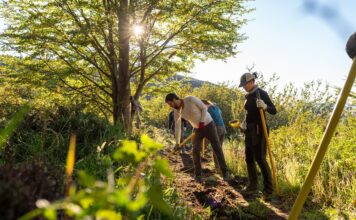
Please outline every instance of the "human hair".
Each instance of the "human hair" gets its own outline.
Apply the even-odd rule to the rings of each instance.
[[[173,101],[175,99],[180,99],[179,96],[174,93],[170,93],[166,95],[165,100],[166,103],[170,101]]]

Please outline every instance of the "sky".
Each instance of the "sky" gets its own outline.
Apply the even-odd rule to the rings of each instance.
[[[254,8],[256,10],[245,16],[250,21],[240,31],[249,38],[238,45],[239,54],[224,61],[209,60],[203,63],[198,61],[192,71],[192,77],[199,79],[216,83],[228,81],[238,85],[241,75],[254,65],[254,71],[262,73],[268,78],[275,72],[280,78],[280,84],[282,88],[284,84],[293,83],[300,88],[304,83],[319,80],[326,82],[333,86],[342,87],[351,65],[351,60],[346,56],[345,47],[348,38],[356,29],[356,0],[255,0],[245,4],[250,8]],[[0,30],[5,27],[0,20]]]
[[[282,88],[284,84],[293,83],[298,87],[302,87],[304,83],[319,80],[326,82],[333,86],[339,87],[343,86],[352,62],[345,52],[345,45],[350,35],[356,31],[356,0],[258,0],[247,3],[250,8],[256,9],[245,17],[250,20],[241,30],[249,38],[237,46],[240,53],[225,62],[210,60],[203,63],[198,61],[192,71],[195,78],[216,83],[228,81],[238,85],[241,75],[254,65],[254,70],[263,74],[268,79],[274,72],[280,77],[279,84]]]

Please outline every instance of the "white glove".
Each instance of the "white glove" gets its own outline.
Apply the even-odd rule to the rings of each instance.
[[[244,121],[240,123],[239,127],[243,132],[247,130],[247,126],[246,121],[245,119]]]
[[[263,108],[261,109],[266,110],[267,108],[267,104],[265,104],[265,102],[261,99],[257,99],[256,104],[258,109],[259,108]]]

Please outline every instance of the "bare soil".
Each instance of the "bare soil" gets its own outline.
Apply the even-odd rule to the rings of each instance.
[[[283,199],[277,195],[273,195],[266,198],[261,192],[251,193],[244,193],[243,189],[247,184],[247,178],[239,176],[232,176],[228,182],[224,181],[220,174],[215,170],[211,151],[206,153],[206,159],[202,161],[203,173],[203,179],[202,183],[196,182],[194,178],[194,168],[191,153],[181,154],[177,152],[174,154],[167,154],[171,169],[175,176],[173,184],[174,184],[182,202],[186,204],[194,213],[200,215],[205,219],[287,219],[288,216],[283,204]]]

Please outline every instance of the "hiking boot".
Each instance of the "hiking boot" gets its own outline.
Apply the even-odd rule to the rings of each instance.
[[[228,171],[227,170],[223,176],[224,181],[229,181],[230,179],[230,175]]]

